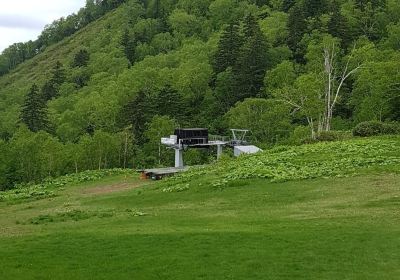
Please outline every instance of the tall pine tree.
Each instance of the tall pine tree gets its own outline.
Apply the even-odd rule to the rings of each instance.
[[[303,54],[300,48],[300,43],[304,35],[307,31],[307,25],[306,16],[304,12],[303,6],[299,3],[297,3],[290,9],[289,13],[288,24],[289,34],[288,41],[288,45],[294,54],[296,61],[301,63],[304,62]]]
[[[218,74],[216,78],[216,84],[214,92],[214,95],[218,104],[215,109],[216,115],[222,115],[226,113],[237,101],[238,97],[236,95],[237,92],[235,88],[235,84],[234,77],[232,71],[232,67],[228,67],[225,71]]]
[[[255,17],[251,15],[248,15],[245,20],[244,27],[244,44],[240,50],[239,56],[237,62],[233,68],[233,75],[237,90],[235,102],[250,97],[255,97],[259,95],[262,87],[267,66],[267,44],[266,39],[259,26]]]
[[[217,51],[214,57],[213,66],[214,70],[216,74],[220,73],[224,71],[229,67],[233,67],[235,64],[239,55],[240,49],[243,43],[243,39],[240,33],[239,27],[236,23],[232,23],[224,29],[219,42]]]
[[[287,13],[296,2],[296,0],[283,0],[282,5],[282,10]]]
[[[183,121],[186,114],[187,107],[184,101],[184,97],[176,90],[169,85],[166,85],[157,93],[153,99],[153,102],[156,109],[155,113],[162,116],[168,116],[172,119],[178,120],[179,121]]]
[[[75,54],[73,63],[72,64],[73,67],[85,67],[87,66],[89,62],[90,56],[89,52],[85,49],[81,49]]]
[[[43,130],[49,130],[49,123],[47,115],[47,108],[46,101],[42,97],[36,84],[34,84],[27,95],[21,112],[21,120],[31,131],[36,132]]]
[[[123,46],[125,55],[126,57],[129,61],[131,65],[134,63],[135,57],[135,49],[136,43],[134,39],[132,37],[131,39],[130,33],[128,29],[125,29],[124,33],[123,33],[121,41],[121,45]]]
[[[130,125],[132,128],[135,140],[139,145],[144,143],[146,139],[143,134],[146,129],[146,125],[151,119],[154,115],[155,107],[152,99],[144,91],[140,91],[134,98],[123,107],[120,117],[121,119],[120,121],[123,127]]]
[[[58,95],[58,89],[57,85],[53,84],[51,80],[49,81],[47,81],[43,86],[41,92],[43,99],[47,101],[50,100]]]
[[[340,4],[335,0],[332,3],[331,13],[331,17],[329,22],[328,23],[328,29],[329,33],[333,36],[341,39],[341,41],[342,47],[346,49],[351,43],[352,41],[352,36],[350,28],[347,19],[341,13],[340,8]]]
[[[327,9],[327,5],[328,6],[325,0],[304,0],[304,11],[306,16],[309,17],[318,17],[324,13]]]
[[[58,61],[57,60],[56,64],[53,69],[52,72],[50,80],[45,83],[42,89],[42,95],[45,101],[51,100],[52,99],[58,96],[60,85],[65,82],[66,77],[65,76],[65,71],[62,64]]]
[[[64,70],[63,66],[60,61],[57,61],[53,69],[52,74],[51,82],[54,84],[58,85],[58,86],[65,82],[66,77],[65,72],[65,68]]]
[[[248,14],[244,19],[244,24],[243,29],[244,37],[245,41],[251,39],[249,38],[253,38],[260,30],[261,33],[257,20],[257,18],[251,14]]]

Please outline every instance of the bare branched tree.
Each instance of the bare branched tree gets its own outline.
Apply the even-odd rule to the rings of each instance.
[[[355,49],[355,45],[347,60],[345,65],[342,69],[338,69],[337,62],[336,63],[338,51],[336,47],[336,43],[332,43],[324,46],[324,73],[326,77],[326,81],[325,100],[325,111],[320,121],[318,129],[319,132],[324,131],[331,131],[331,124],[333,116],[333,112],[342,92],[342,88],[347,79],[361,68],[363,64],[358,64],[355,68],[350,68],[350,63],[353,58],[353,54]]]

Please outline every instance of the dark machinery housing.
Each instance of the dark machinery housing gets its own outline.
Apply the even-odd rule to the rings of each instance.
[[[180,144],[189,146],[200,145],[208,144],[209,140],[208,131],[208,129],[200,128],[191,128],[189,129],[176,129],[174,134],[177,136],[177,143]]]

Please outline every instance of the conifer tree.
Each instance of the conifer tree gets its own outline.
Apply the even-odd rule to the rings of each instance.
[[[216,74],[220,73],[224,71],[229,67],[233,67],[235,64],[239,55],[239,52],[243,42],[242,36],[240,35],[239,28],[237,24],[232,23],[227,26],[224,30],[222,34],[218,45],[218,49],[214,57],[213,66]]]
[[[245,98],[258,96],[263,85],[263,81],[265,76],[267,64],[267,42],[257,22],[256,18],[251,15],[246,17],[244,29],[244,39],[245,43],[241,48],[238,60],[233,69],[234,81],[235,79],[237,93],[235,102],[242,100]]]
[[[155,113],[162,116],[168,116],[174,119],[179,120],[183,119],[185,115],[186,104],[184,104],[183,96],[176,90],[169,85],[167,85],[158,92],[155,97],[153,102],[156,109]]]
[[[39,92],[39,89],[35,83],[31,88],[25,100],[21,113],[21,120],[31,131],[36,132],[43,130],[48,130],[49,126],[49,122],[47,116],[47,108],[45,100],[42,97]]]
[[[45,101],[51,100],[52,99],[58,96],[59,90],[60,85],[65,82],[65,71],[62,65],[58,60],[52,71],[52,75],[49,81],[47,81],[44,85],[42,89],[42,96]]]
[[[326,11],[326,7],[328,6],[325,0],[304,0],[304,11],[306,16],[309,17],[317,17],[324,13]]]
[[[135,48],[136,44],[134,39],[130,37],[130,33],[128,29],[125,29],[121,40],[121,44],[124,48],[124,52],[126,57],[129,61],[131,65],[134,63],[135,53]]]
[[[47,81],[43,86],[41,91],[42,93],[42,98],[46,101],[50,100],[58,95],[58,90],[55,84],[52,83],[52,81]]]
[[[160,0],[154,0],[153,3],[154,18],[159,18],[160,14]]]
[[[88,51],[84,49],[81,49],[75,54],[74,59],[72,66],[75,67],[86,67],[88,64],[90,57],[90,55]]]
[[[243,31],[244,35],[244,39],[247,40],[250,38],[254,37],[259,30],[261,33],[256,17],[251,14],[250,14],[245,17],[244,22]]]
[[[283,0],[282,6],[282,10],[285,12],[288,12],[294,4],[295,4],[296,0]]]
[[[343,48],[347,48],[351,43],[352,38],[351,33],[350,27],[349,27],[347,19],[342,15],[340,11],[340,6],[339,4],[336,0],[332,2],[332,9],[331,7],[332,12],[330,20],[328,24],[328,29],[329,33],[333,36],[341,39],[342,46]]]
[[[140,91],[130,102],[125,105],[122,111],[122,116],[124,125],[131,125],[133,131],[134,137],[138,144],[143,144],[145,141],[143,134],[146,129],[146,125],[151,119],[154,115],[154,105],[151,99],[144,91]]]
[[[303,7],[298,3],[293,6],[289,11],[288,26],[289,31],[288,46],[292,51],[295,55],[296,61],[299,62],[303,62],[303,56],[299,47],[299,44],[307,30],[307,26],[306,17]]]
[[[57,61],[54,67],[52,72],[52,76],[51,80],[53,84],[58,85],[58,86],[65,82],[65,78],[66,78],[65,74],[65,70],[63,67],[63,66],[60,61]]]
[[[218,103],[216,110],[216,115],[221,115],[225,113],[237,102],[237,98],[236,94],[237,92],[235,88],[235,83],[231,67],[228,67],[225,71],[218,74],[216,78],[216,84],[214,94]]]

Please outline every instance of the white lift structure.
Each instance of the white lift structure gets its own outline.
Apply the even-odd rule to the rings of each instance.
[[[234,156],[238,157],[239,156],[243,154],[253,154],[262,151],[261,149],[253,145],[250,145],[246,139],[246,135],[248,134],[249,130],[239,129],[231,129],[231,130],[233,137],[231,144],[234,150]]]
[[[242,154],[249,154],[256,153],[262,150],[257,147],[249,144],[246,140],[246,136],[250,130],[238,129],[231,129],[233,137],[231,140],[227,141],[226,137],[216,136],[210,136],[210,138],[190,138],[191,140],[195,140],[195,144],[184,144],[186,139],[178,139],[178,135],[172,135],[168,138],[162,138],[161,143],[169,148],[174,149],[175,153],[175,168],[181,169],[184,168],[184,164],[183,155],[184,151],[188,148],[208,148],[213,146],[217,148],[217,160],[222,156],[224,146],[229,146],[234,148],[234,155],[238,156]]]
[[[191,147],[194,148],[208,148],[214,146],[218,147],[217,148],[217,158],[219,159],[222,155],[223,151],[223,147],[229,143],[227,142],[221,141],[219,140],[209,141],[206,143],[201,144],[185,145],[182,143],[182,139],[178,141],[176,135],[171,135],[170,138],[162,138],[161,141],[162,144],[165,145],[170,148],[174,149],[175,153],[175,168],[184,168],[183,154],[186,149]]]

